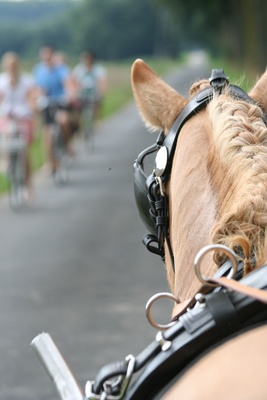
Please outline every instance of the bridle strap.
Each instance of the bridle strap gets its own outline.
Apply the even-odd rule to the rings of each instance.
[[[166,181],[169,177],[176,145],[179,134],[183,126],[191,117],[197,113],[209,103],[213,97],[214,91],[215,90],[211,87],[205,89],[200,92],[192,99],[188,103],[179,115],[175,121],[167,135],[162,142],[162,146],[166,146],[168,153],[168,163],[162,177],[163,181]]]

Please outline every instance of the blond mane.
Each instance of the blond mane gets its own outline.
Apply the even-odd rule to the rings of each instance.
[[[218,196],[218,211],[217,222],[213,228],[211,240],[215,243],[225,244],[235,250],[245,262],[245,274],[266,261],[267,237],[266,233],[267,223],[267,129],[262,117],[262,111],[257,105],[253,105],[246,102],[234,99],[226,93],[213,99],[207,108],[211,123],[212,139],[211,159],[209,160],[211,172],[211,182]],[[219,265],[224,261],[221,255],[217,254],[216,261]]]

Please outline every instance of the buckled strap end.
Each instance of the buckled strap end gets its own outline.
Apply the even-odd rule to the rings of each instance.
[[[142,240],[143,243],[149,251],[153,253],[162,257],[164,257],[164,250],[159,247],[159,243],[158,239],[155,235],[151,234],[148,234],[144,236]],[[155,247],[153,244],[154,242],[156,245]]]

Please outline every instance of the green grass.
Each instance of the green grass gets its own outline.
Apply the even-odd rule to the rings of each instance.
[[[36,171],[44,164],[45,160],[42,142],[42,133],[37,123],[37,128],[35,133],[35,137],[34,141],[31,146],[30,152],[30,156],[32,168],[33,171]],[[0,194],[7,192],[8,188],[8,181],[6,176],[4,172],[0,172]]]
[[[118,63],[108,63],[104,64],[107,71],[108,81],[108,89],[104,100],[102,112],[101,117],[106,118],[111,115],[118,110],[129,101],[133,99],[132,91],[131,86],[131,67],[134,60],[129,60]],[[169,71],[175,67],[183,62],[183,58],[179,59],[151,58],[143,59],[158,75],[163,76]]]
[[[30,155],[32,170],[35,171],[37,170],[44,164],[45,160],[45,156],[43,146],[42,135],[42,131],[39,125],[40,124],[37,124],[37,128],[35,134],[35,138],[30,150]]]
[[[252,87],[255,82],[255,76],[253,76],[251,72],[243,70],[232,62],[221,59],[215,59],[211,58],[210,61],[211,68],[223,68],[225,73],[229,78],[230,83],[235,84],[239,86],[245,91],[249,91]]]
[[[3,193],[7,191],[8,189],[8,181],[5,175],[1,173],[0,176],[0,193]]]

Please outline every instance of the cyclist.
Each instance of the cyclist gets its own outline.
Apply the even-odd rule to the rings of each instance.
[[[53,155],[52,146],[52,141],[51,124],[55,122],[60,126],[60,130],[64,137],[67,150],[73,156],[73,152],[70,145],[72,130],[69,111],[71,99],[75,91],[73,87],[74,82],[71,78],[69,67],[64,63],[55,62],[55,54],[54,49],[50,46],[45,46],[40,49],[39,56],[41,61],[34,67],[33,72],[40,94],[40,101],[42,108],[42,113],[44,129],[45,147],[48,161],[50,165],[53,174],[59,166]],[[54,113],[51,108],[56,106],[56,112]]]
[[[101,110],[102,101],[107,89],[107,80],[106,71],[104,67],[100,64],[96,62],[95,54],[91,51],[87,50],[80,55],[80,61],[74,68],[72,73],[78,84],[80,96],[82,100],[94,102],[94,119],[98,118]]]
[[[18,122],[20,129],[20,133],[25,140],[26,147],[25,152],[25,160],[26,182],[27,195],[30,195],[32,190],[31,185],[31,167],[29,153],[30,146],[33,140],[34,132],[34,110],[36,110],[36,89],[32,75],[25,72],[21,72],[20,67],[20,61],[18,55],[13,52],[6,52],[2,58],[2,65],[3,71],[0,75],[0,123],[2,127],[4,127],[8,118],[13,118]]]

